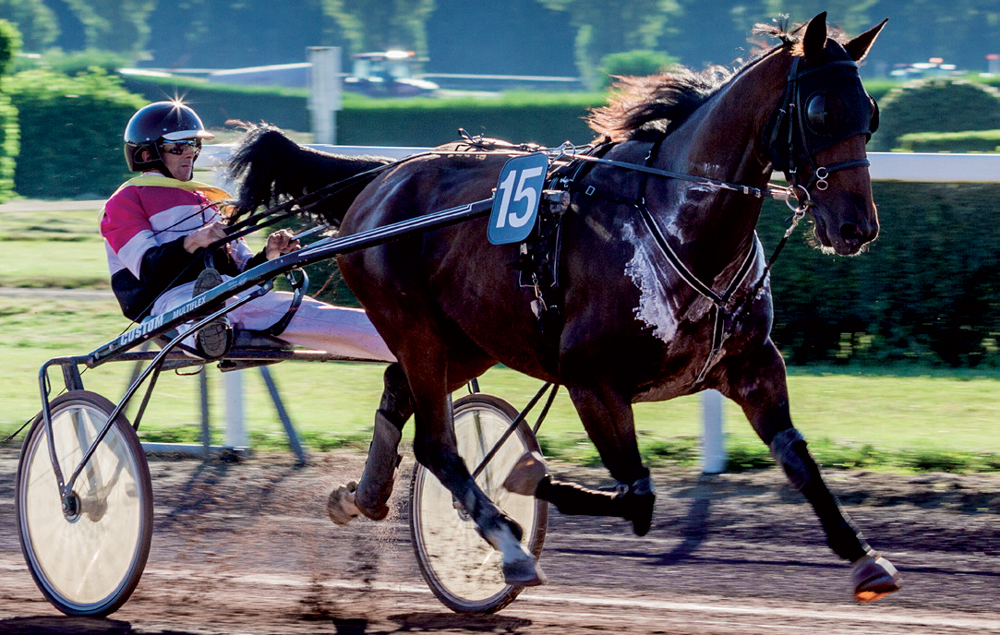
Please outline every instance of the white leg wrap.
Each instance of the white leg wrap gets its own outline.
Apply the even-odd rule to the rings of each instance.
[[[501,524],[483,535],[488,543],[501,553],[503,562],[503,571],[505,582],[510,585],[524,587],[544,584],[546,580],[545,576],[537,565],[533,556],[515,537],[511,531],[506,525]]]

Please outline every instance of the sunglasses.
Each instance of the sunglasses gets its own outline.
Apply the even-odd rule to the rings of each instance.
[[[199,153],[202,146],[201,139],[196,139],[192,140],[180,140],[161,143],[160,147],[164,152],[175,155],[182,155],[185,151],[189,149],[193,150],[195,154]]]

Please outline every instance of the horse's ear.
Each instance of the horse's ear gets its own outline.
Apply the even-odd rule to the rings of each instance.
[[[888,21],[886,17],[881,23],[858,36],[846,44],[844,47],[854,61],[859,62],[865,58],[870,50],[880,32]]]
[[[807,24],[805,34],[803,38],[803,50],[805,58],[815,60],[821,59],[826,45],[827,35],[826,20],[827,12],[822,12],[816,16]]]

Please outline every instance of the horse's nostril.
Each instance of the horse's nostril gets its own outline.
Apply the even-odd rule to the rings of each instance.
[[[852,223],[848,223],[841,226],[841,236],[844,241],[850,244],[857,244],[863,241],[865,236],[860,226]]]

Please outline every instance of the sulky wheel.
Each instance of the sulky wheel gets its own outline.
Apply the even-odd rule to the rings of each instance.
[[[443,487],[434,475],[418,463],[411,482],[410,519],[411,535],[421,573],[433,592],[443,603],[456,612],[492,613],[499,610],[514,600],[522,589],[504,583],[501,556],[478,533],[474,522],[454,505],[451,493]],[[516,521],[523,530],[523,543],[536,558],[541,552],[547,525],[548,505],[545,501],[508,492],[502,485],[516,461],[527,451],[540,451],[530,427],[523,420],[476,479],[477,484],[496,505]],[[480,393],[463,397],[454,403],[454,424],[459,452],[472,472],[516,417],[518,412],[507,402],[497,397]]]
[[[116,611],[130,596],[141,577],[150,548],[153,516],[152,488],[147,462],[136,433],[123,415],[118,417],[75,483],[68,509],[64,510],[53,468],[44,421],[40,414],[33,424],[22,447],[16,482],[16,512],[20,542],[31,574],[41,591],[54,606],[67,615],[104,616]],[[63,476],[67,481],[114,409],[114,405],[101,395],[79,389],[62,395],[50,402],[55,450]]]

